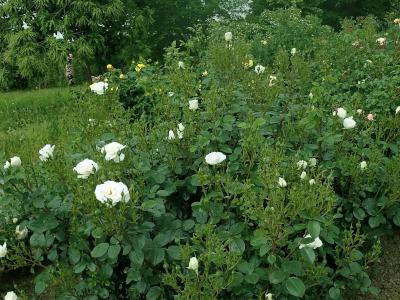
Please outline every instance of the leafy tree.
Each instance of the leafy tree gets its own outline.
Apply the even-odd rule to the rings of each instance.
[[[110,60],[110,56],[118,63],[135,53],[149,53],[146,44],[148,28],[152,22],[151,12],[147,9],[138,9],[134,2],[127,0],[116,0],[112,1],[96,0],[83,1],[79,0],[7,0],[0,7],[0,18],[5,21],[1,26],[10,29],[1,37],[5,42],[5,46],[0,54],[3,58],[9,69],[15,68],[17,75],[28,82],[28,85],[46,84],[61,80],[64,75],[63,71],[67,54],[70,52],[74,54],[76,64],[78,68],[77,73],[87,76],[98,72],[100,67]],[[58,39],[54,36],[58,34]]]

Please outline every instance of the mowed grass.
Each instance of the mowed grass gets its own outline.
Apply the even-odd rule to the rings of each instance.
[[[113,118],[112,114],[115,101],[110,101],[110,97],[94,95],[88,92],[84,85],[72,88],[57,88],[19,92],[0,93],[0,152],[4,153],[6,158],[19,155],[26,164],[38,159],[38,151],[46,144],[54,144],[58,149],[63,148],[67,153],[78,149],[77,145],[88,143],[87,138],[99,136],[108,122]],[[97,128],[89,128],[89,119],[96,119]]]

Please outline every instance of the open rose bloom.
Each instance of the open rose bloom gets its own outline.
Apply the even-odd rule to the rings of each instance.
[[[126,185],[121,182],[107,181],[102,184],[96,186],[95,193],[96,199],[103,203],[105,203],[111,206],[115,206],[118,202],[128,202],[130,199],[129,191]]]

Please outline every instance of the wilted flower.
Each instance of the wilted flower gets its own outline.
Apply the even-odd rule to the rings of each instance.
[[[169,130],[168,136],[168,140],[172,140],[175,139],[175,135],[173,130]]]
[[[48,159],[53,157],[53,153],[55,148],[55,145],[46,144],[39,152],[39,159],[44,162],[48,160]]]
[[[357,48],[360,48],[361,44],[360,41],[356,41],[352,43],[353,46]]]
[[[381,37],[376,40],[376,41],[379,45],[380,47],[384,47],[386,44],[386,39],[385,37]]]
[[[292,48],[291,51],[291,55],[294,56],[296,54],[297,50],[296,48]]]
[[[226,155],[221,152],[211,152],[205,156],[205,160],[207,164],[212,165],[216,165],[222,162],[226,159]]]
[[[287,185],[287,183],[284,178],[280,177],[279,176],[278,183],[280,187],[286,187]]]
[[[99,95],[103,95],[108,88],[108,83],[100,81],[101,82],[98,82],[94,83],[89,86],[92,92],[93,92]]]
[[[232,32],[226,32],[224,35],[224,37],[226,42],[231,42],[233,37],[233,36]]]
[[[309,164],[311,167],[315,167],[317,164],[317,159],[315,158],[310,158],[309,160]]]
[[[90,175],[95,173],[98,169],[98,167],[97,163],[92,160],[88,159],[85,159],[77,164],[73,169],[74,171],[78,173],[78,176],[76,177],[83,179],[87,179]]]
[[[322,246],[323,244],[319,237],[316,237],[313,242],[306,244],[300,244],[299,249],[301,249],[305,247],[307,248],[311,248],[315,250],[316,249]],[[303,238],[311,238],[311,236],[312,235],[308,234]]]
[[[244,62],[243,65],[245,69],[248,69],[252,67],[254,63],[252,59],[248,59],[250,60]]]
[[[16,228],[15,232],[17,240],[20,240],[25,239],[28,234],[28,230],[25,226],[21,231],[20,229],[20,225],[18,225],[17,227],[16,225]]]
[[[374,119],[374,115],[370,113],[371,114],[368,114],[366,118],[367,118],[368,121],[373,121]]]
[[[400,111],[400,106],[398,106],[395,110],[395,114],[398,114]]]
[[[193,110],[193,111],[198,109],[199,107],[199,102],[197,98],[192,98],[194,99],[189,100],[189,110]]]
[[[187,268],[196,272],[197,276],[198,274],[198,261],[196,257],[191,257],[189,261],[189,264]]]
[[[184,69],[185,67],[184,66],[184,62],[183,61],[179,61],[178,64],[178,69]]]
[[[16,292],[10,291],[8,292],[7,293],[4,298],[4,300],[18,300],[18,298],[16,294],[14,293]]]
[[[307,177],[307,173],[304,171],[303,171],[300,176],[300,179],[303,180]]]
[[[107,181],[102,184],[96,186],[95,193],[96,199],[103,203],[110,203],[112,207],[113,206],[114,206],[119,202],[123,201],[124,202],[128,202],[130,198],[129,191],[126,185],[121,182]]]
[[[124,160],[125,156],[123,153],[120,152],[127,146],[121,144],[117,142],[113,142],[111,143],[110,143],[101,148],[101,153],[105,153],[105,160],[109,161],[110,160],[114,160],[114,162],[118,163]]]
[[[274,86],[277,80],[277,77],[272,75],[270,75],[269,87],[270,87]]]
[[[136,72],[140,72],[145,66],[144,64],[140,63],[135,66],[135,70]]]
[[[351,117],[345,118],[343,121],[344,130],[345,129],[351,129],[355,127],[356,126],[356,122],[354,121],[352,115]]]
[[[336,114],[339,118],[343,119],[346,118],[347,114],[346,110],[344,108],[340,107],[336,110],[337,114]]]
[[[396,24],[400,24],[400,18],[395,18],[397,19],[394,19],[393,23]]]
[[[309,181],[309,185],[314,185],[316,183],[315,179],[310,179]]]
[[[363,170],[366,168],[367,168],[367,162],[366,161],[362,161],[360,164],[360,169]]]
[[[206,77],[208,75],[208,71],[206,69],[202,74],[203,77]]]
[[[0,258],[4,258],[6,256],[7,252],[7,246],[5,241],[4,244],[1,246],[0,244]]]
[[[179,139],[182,139],[183,137],[183,132],[185,128],[183,124],[181,123],[178,124],[177,134]]]
[[[357,109],[356,113],[357,111],[357,114],[361,115],[363,112],[363,110],[361,109]]]
[[[256,74],[260,75],[261,74],[265,72],[265,67],[259,64],[255,66],[255,70]]]
[[[297,165],[298,169],[306,169],[307,165],[307,162],[303,160],[301,160],[297,162]]]
[[[57,33],[53,33],[53,38],[54,36],[56,40],[63,40],[64,38],[64,36],[61,32],[57,31]]]
[[[265,300],[273,300],[273,294],[271,293],[266,293],[265,296]]]

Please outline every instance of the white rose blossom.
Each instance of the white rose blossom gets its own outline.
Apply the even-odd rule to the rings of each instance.
[[[126,146],[121,144],[117,142],[112,142],[108,144],[101,148],[101,153],[105,153],[105,160],[109,161],[112,160],[117,163],[118,163],[124,160],[126,154],[122,153],[122,151]]]
[[[10,161],[10,165],[14,167],[16,167],[21,166],[22,162],[20,158],[21,157],[15,156],[11,158]]]
[[[184,69],[185,68],[184,63],[183,61],[179,61],[178,64],[178,69]]]
[[[39,149],[39,159],[44,162],[45,162],[49,159],[53,157],[53,153],[55,148],[55,145],[46,144],[40,151]]]
[[[5,170],[9,169],[11,165],[9,161],[6,161],[3,167],[4,171]]]
[[[175,135],[173,130],[169,130],[168,135],[168,140],[174,140],[175,139]]]
[[[170,92],[172,91],[168,92],[168,96],[171,97],[175,96],[174,95],[174,92]]]
[[[95,193],[96,199],[103,203],[109,204],[111,206],[115,206],[119,202],[128,202],[130,199],[129,191],[126,185],[121,182],[107,181],[102,184],[96,186]]]
[[[395,110],[395,114],[398,114],[400,111],[400,106],[398,106]]]
[[[273,300],[273,294],[271,293],[266,293],[265,296],[265,300]]]
[[[310,179],[309,181],[309,185],[314,185],[316,183],[315,179]]]
[[[376,42],[381,46],[387,45],[386,44],[386,39],[385,37],[381,37],[377,39],[376,38]]]
[[[284,178],[280,177],[279,176],[278,183],[280,187],[286,187],[287,185],[287,183]]]
[[[89,86],[92,92],[93,92],[99,95],[103,95],[108,88],[108,83],[100,81],[101,82],[98,82],[94,83]]]
[[[269,87],[271,87],[275,85],[277,80],[277,77],[273,75],[270,75]]]
[[[17,240],[22,240],[26,238],[28,234],[28,230],[27,227],[24,227],[21,231],[20,226],[19,224],[17,227],[16,225],[16,229],[15,232]]]
[[[301,249],[305,247],[307,248],[311,248],[315,250],[316,249],[324,245],[323,244],[323,243],[319,237],[316,237],[313,242],[306,244],[302,244],[302,242],[299,246],[299,249]],[[311,236],[312,235],[308,234],[303,238],[311,238]]]
[[[297,50],[296,48],[292,48],[291,51],[291,55],[294,56],[296,54]]]
[[[183,133],[185,128],[183,124],[181,123],[178,124],[177,132],[178,138],[181,139],[183,138]]]
[[[4,300],[18,300],[18,298],[15,292],[11,291],[7,292],[7,293],[4,298]]]
[[[7,252],[7,246],[5,241],[3,245],[0,245],[0,258],[4,258],[6,256]]]
[[[57,31],[57,33],[53,33],[53,38],[54,36],[56,40],[63,40],[64,38],[64,36],[61,32]]]
[[[226,155],[221,152],[211,152],[205,156],[205,160],[207,164],[212,165],[216,165],[222,162],[226,159]]]
[[[226,42],[231,42],[233,37],[233,36],[232,32],[226,32],[224,35],[224,37]]]
[[[189,110],[195,111],[196,110],[199,108],[199,103],[197,98],[192,98],[194,99],[189,100]]]
[[[198,265],[199,267],[198,259],[195,257],[191,257],[189,261],[189,264],[187,268],[196,272],[197,276],[198,274]]]
[[[78,175],[77,177],[81,179],[87,179],[90,175],[95,173],[98,169],[98,167],[97,163],[92,160],[88,159],[85,159],[77,164],[73,169]]]
[[[360,164],[360,165],[361,170],[365,170],[363,169],[367,168],[367,162],[366,161],[362,161]]]
[[[356,127],[356,123],[353,119],[353,117],[348,117],[343,120],[343,125],[344,129],[351,129],[355,127]]]
[[[345,119],[347,115],[347,111],[344,108],[340,107],[339,107],[336,112],[338,113],[336,114],[339,118],[344,119]]]
[[[307,173],[304,171],[303,171],[300,176],[300,179],[303,180],[307,177]]]
[[[315,158],[310,158],[309,160],[309,164],[311,167],[315,167],[317,164],[317,159]]]
[[[305,160],[301,160],[297,162],[297,165],[298,169],[306,169],[308,164]]]
[[[255,66],[255,71],[257,75],[259,75],[265,72],[265,67],[259,64]]]

